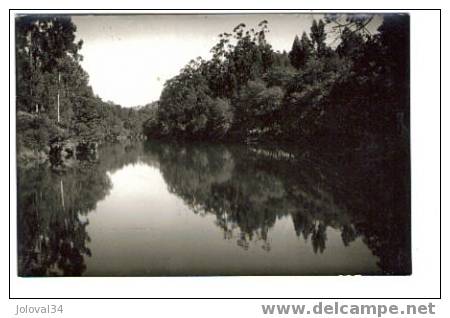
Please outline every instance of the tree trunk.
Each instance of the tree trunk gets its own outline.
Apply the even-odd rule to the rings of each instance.
[[[59,124],[60,120],[60,72],[58,72],[58,85],[57,102],[57,121]]]
[[[62,179],[60,180],[60,184],[61,200],[63,210],[65,209],[64,196],[64,191]]]

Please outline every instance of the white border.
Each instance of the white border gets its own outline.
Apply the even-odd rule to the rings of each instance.
[[[397,297],[412,298],[417,297],[434,298],[439,296],[439,209],[440,195],[439,182],[440,178],[439,163],[440,152],[439,145],[439,76],[440,72],[439,57],[440,48],[439,35],[439,12],[433,11],[411,11],[411,88],[412,168],[412,211],[413,275],[409,276],[339,277],[207,277],[167,278],[36,278],[30,279],[18,278],[16,274],[16,239],[15,140],[15,107],[13,97],[10,104],[11,177],[10,181],[11,251],[11,297],[87,297],[195,297],[263,297],[286,298],[295,297],[328,298],[363,297],[386,298]],[[14,45],[11,49],[11,96],[14,97]],[[14,19],[11,19],[11,40],[13,37]],[[7,59],[3,51],[3,59]]]

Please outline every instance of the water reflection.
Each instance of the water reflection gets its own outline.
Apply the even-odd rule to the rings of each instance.
[[[23,276],[131,275],[328,274],[406,274],[410,272],[409,188],[408,169],[404,155],[398,152],[374,156],[323,154],[313,150],[287,147],[197,144],[174,144],[158,142],[103,146],[97,160],[80,162],[56,171],[48,166],[18,168],[18,240],[19,274]]]

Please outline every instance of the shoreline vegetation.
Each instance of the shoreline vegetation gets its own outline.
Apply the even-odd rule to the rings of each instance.
[[[335,252],[335,243],[348,246],[357,240],[369,248],[376,260],[377,270],[351,274],[407,275],[411,273],[411,222],[409,122],[409,16],[405,14],[385,14],[377,32],[368,27],[374,15],[329,15],[313,22],[309,31],[295,37],[290,52],[275,51],[266,38],[270,30],[269,21],[262,21],[255,30],[241,23],[228,33],[220,34],[208,60],[198,58],[188,63],[177,75],[166,82],[159,100],[143,106],[128,108],[100,99],[89,85],[89,77],[80,65],[82,41],[75,41],[76,26],[68,16],[17,16],[16,21],[16,91],[18,218],[18,270],[20,276],[74,276],[98,274],[89,259],[117,260],[123,250],[136,249],[137,258],[146,260],[144,276],[150,275],[148,264],[164,264],[164,253],[179,242],[186,251],[197,250],[199,240],[191,250],[183,239],[207,233],[207,225],[196,232],[183,216],[177,229],[170,221],[153,247],[146,246],[147,260],[141,250],[145,240],[135,244],[126,237],[142,238],[135,227],[142,220],[135,215],[166,215],[181,200],[189,215],[208,216],[221,231],[219,241],[209,242],[221,251],[222,238],[245,250],[257,243],[266,252],[270,252],[275,223],[285,218],[291,225],[283,233],[292,234],[294,246],[303,246],[293,252],[303,257],[308,250],[321,255],[327,248]],[[115,185],[111,174],[125,172],[126,193],[118,191],[120,198],[96,224],[104,222],[117,212],[132,222],[123,226],[115,244],[95,235],[106,230],[95,228],[95,218],[87,217],[94,211],[98,218],[97,204],[108,198]],[[159,177],[156,184],[141,171],[131,173],[125,170],[139,163]],[[130,259],[133,269],[120,267],[120,275],[135,275],[135,260]],[[167,190],[174,201],[161,200],[157,187]],[[134,191],[141,196],[127,195],[141,186],[139,179],[152,190]],[[106,259],[102,242],[113,252],[112,245],[120,247]],[[140,200],[156,194],[153,206]],[[148,237],[159,237],[154,231],[161,223],[155,222]],[[271,254],[278,259],[294,259],[287,254]],[[353,259],[363,254],[353,249]],[[327,229],[333,229],[335,237],[331,237]],[[336,267],[336,274],[345,274]],[[260,263],[270,269],[270,263]]]
[[[358,149],[379,155],[397,150],[409,157],[409,16],[405,14],[386,14],[376,33],[371,33],[367,28],[374,15],[340,15],[328,14],[323,20],[313,21],[309,33],[294,37],[291,52],[274,51],[265,36],[270,32],[268,20],[261,21],[256,30],[240,23],[229,33],[219,34],[219,41],[211,50],[210,60],[199,58],[191,61],[174,77],[166,82],[159,101],[138,107],[125,108],[112,102],[106,102],[94,93],[88,82],[89,76],[80,66],[82,41],[75,42],[76,25],[66,16],[20,16],[16,18],[16,83],[17,157],[19,163],[60,162],[70,159],[95,155],[100,144],[131,139],[164,139],[186,141],[305,144],[343,152]]]

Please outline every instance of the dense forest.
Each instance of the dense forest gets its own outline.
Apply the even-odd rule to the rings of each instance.
[[[409,114],[409,17],[405,15],[385,15],[381,25],[373,35],[367,28],[374,16],[348,15],[327,15],[324,20],[313,21],[309,34],[305,33],[295,38],[290,53],[274,51],[266,39],[269,29],[267,21],[262,21],[256,29],[247,29],[243,23],[235,27],[231,33],[219,34],[220,41],[211,49],[212,58],[208,60],[197,58],[184,67],[179,74],[165,83],[156,114],[144,124],[147,136],[209,140],[224,140],[251,141],[255,140],[294,141],[310,141],[329,140],[354,144],[373,144],[389,139],[408,136]]]
[[[107,141],[123,140],[129,138],[142,138],[142,126],[144,121],[153,115],[157,103],[151,103],[142,107],[124,108],[112,102],[105,102],[93,93],[93,89],[88,85],[89,77],[79,64],[83,56],[79,54],[83,41],[75,41],[76,27],[68,16],[21,16],[16,19],[16,62],[17,148],[18,158],[24,160],[47,159],[50,154],[61,155],[69,155],[74,152],[81,152],[85,148]]]
[[[89,76],[81,66],[83,42],[76,39],[76,26],[68,16],[20,16],[16,18],[16,109],[18,173],[18,269],[21,276],[82,275],[87,269],[86,258],[91,256],[88,215],[113,187],[110,174],[128,165],[142,162],[159,170],[168,190],[199,216],[213,216],[215,225],[222,230],[224,239],[233,241],[245,250],[256,240],[266,252],[271,250],[270,231],[279,219],[290,217],[297,238],[302,238],[317,253],[323,253],[328,246],[327,227],[339,231],[344,246],[360,238],[379,259],[378,265],[384,274],[411,273],[410,249],[409,70],[409,15],[386,14],[376,32],[369,27],[375,17],[371,15],[329,15],[313,21],[309,31],[294,37],[290,52],[275,51],[268,41],[269,23],[263,20],[255,30],[241,23],[231,31],[220,34],[208,60],[198,58],[188,63],[177,75],[166,82],[159,100],[139,107],[126,108],[98,97],[89,84]],[[153,139],[143,143],[129,142],[130,139]],[[97,146],[119,141],[107,147]]]
[[[256,141],[317,142],[331,140],[333,144],[369,145],[404,142],[409,136],[409,15],[384,15],[382,25],[372,34],[367,27],[374,16],[354,15],[327,15],[323,20],[313,21],[309,32],[295,37],[290,52],[275,52],[266,38],[269,28],[267,20],[260,22],[257,29],[249,29],[242,22],[229,33],[219,34],[219,41],[211,50],[212,57],[208,60],[197,58],[186,65],[179,74],[166,82],[159,101],[142,107],[124,108],[111,102],[105,102],[94,93],[88,82],[88,75],[80,66],[82,41],[76,42],[76,26],[68,16],[21,16],[16,19],[17,113],[17,146],[19,159],[47,158],[50,153],[67,155],[103,142],[142,137],[222,141]]]

